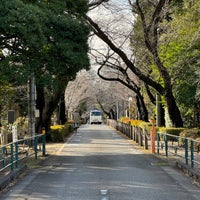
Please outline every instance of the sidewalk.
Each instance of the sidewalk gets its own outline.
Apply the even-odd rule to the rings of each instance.
[[[44,161],[50,158],[51,156],[56,155],[61,151],[65,144],[65,142],[63,143],[46,143],[46,156],[44,157],[40,156],[39,155],[37,160],[34,159],[36,158],[29,157],[25,163],[23,165],[16,169],[11,172],[4,172],[0,173],[0,193],[4,191],[8,187],[11,185],[15,184],[15,183],[19,177],[25,175],[29,171],[32,169],[36,168]],[[72,135],[71,135],[66,141],[70,139]]]

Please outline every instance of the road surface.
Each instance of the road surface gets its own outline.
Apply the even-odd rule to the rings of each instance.
[[[1,200],[37,200],[41,199],[60,200],[175,200],[200,200],[200,188],[192,183],[190,179],[185,176],[179,171],[168,166],[157,158],[150,154],[144,154],[135,144],[106,125],[83,125],[78,130],[62,147],[57,153],[46,160],[40,168],[35,169],[21,180],[6,193],[0,197]]]

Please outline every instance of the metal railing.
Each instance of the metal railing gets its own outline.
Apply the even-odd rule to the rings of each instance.
[[[187,165],[193,168],[200,168],[200,141],[197,141],[192,139],[174,135],[163,133],[157,132],[157,153],[159,154],[163,154],[167,157],[173,157],[177,159],[179,159]]]
[[[190,138],[183,137],[164,133],[157,132],[156,135],[156,143],[155,145],[157,154],[162,154],[167,157],[176,158],[174,159],[179,160],[183,163],[189,167],[197,169],[200,169],[200,141],[194,140]],[[111,119],[107,120],[107,124],[119,131],[133,140],[139,145],[144,147],[144,149],[148,149],[152,147],[150,133],[146,130],[136,126],[131,126],[131,125],[116,121],[117,120],[109,120]]]
[[[140,127],[135,126],[131,126],[130,124],[120,122],[115,120],[109,120],[111,119],[107,120],[107,124],[112,127],[119,131],[128,137],[133,140],[141,146],[145,147],[144,148],[144,149],[148,149],[150,144],[150,141],[151,139],[149,134],[148,131]]]
[[[26,158],[31,156],[35,158],[36,159],[38,158],[38,154],[41,153],[43,157],[44,155],[45,157],[46,149],[46,143],[45,134],[42,134],[31,137],[24,139],[19,140],[13,143],[5,144],[7,145],[0,146],[0,172],[2,172],[6,170],[11,171],[19,167],[20,161],[21,161]]]

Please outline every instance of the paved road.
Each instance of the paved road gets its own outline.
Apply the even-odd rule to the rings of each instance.
[[[119,135],[112,129],[104,125],[84,125],[79,128],[77,133],[72,136],[69,142],[65,143],[58,153],[46,160],[41,168],[35,170],[24,178],[6,194],[0,197],[0,199],[17,200],[36,200],[41,199],[64,200],[175,200],[195,200],[200,199],[200,188],[192,184],[190,180],[178,171],[166,165],[150,154],[145,154],[130,141]]]

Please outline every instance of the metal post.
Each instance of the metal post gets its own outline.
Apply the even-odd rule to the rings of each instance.
[[[160,135],[161,134],[157,133],[157,152],[159,155],[160,142]]]
[[[151,134],[151,147],[152,153],[155,153],[155,119],[152,119],[151,121],[152,125]]]
[[[148,148],[148,142],[147,133],[148,135],[147,130],[145,130],[144,132],[144,136],[145,146],[146,151]]]
[[[188,139],[185,138],[185,160],[187,166],[188,164]]]
[[[16,142],[15,145],[15,153],[16,151],[15,156],[16,160],[15,167],[18,168],[18,142]]]
[[[191,166],[193,169],[194,165],[194,142],[195,141],[191,140]]]
[[[10,146],[11,155],[10,159],[11,165],[10,164],[11,170],[12,172],[14,169],[14,154],[13,143],[11,143]]]
[[[46,135],[44,135],[46,134],[42,135],[42,139],[43,143],[42,141],[43,147],[43,149],[42,147],[43,151],[43,156],[47,155],[46,154]]]
[[[38,141],[38,137],[34,137],[34,145],[35,155],[35,159],[37,159],[37,151]]]
[[[133,128],[132,124],[131,126],[130,124],[130,138],[132,141],[133,137],[132,132]]]
[[[169,136],[165,135],[165,149],[166,157],[168,157],[168,137]]]

